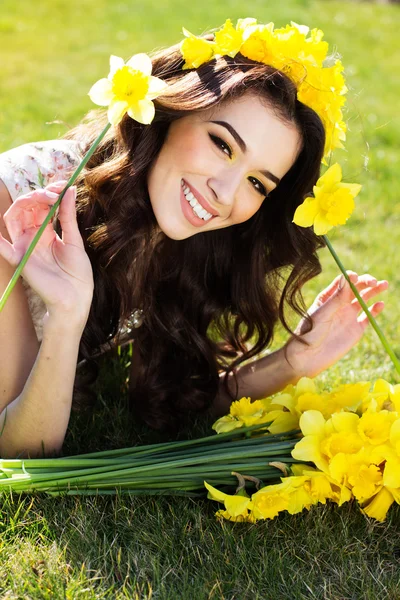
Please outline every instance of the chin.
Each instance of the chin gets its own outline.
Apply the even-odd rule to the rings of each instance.
[[[176,241],[183,240],[195,234],[178,219],[171,219],[170,215],[156,215],[156,219],[159,227],[162,232],[169,238]]]

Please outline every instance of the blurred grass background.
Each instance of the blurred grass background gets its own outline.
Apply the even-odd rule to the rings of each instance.
[[[399,5],[321,0],[252,1],[250,16],[247,2],[240,1],[189,3],[178,0],[155,1],[59,0],[2,0],[0,14],[0,152],[29,141],[57,138],[78,122],[91,106],[87,93],[93,82],[107,74],[110,53],[125,57],[180,41],[182,25],[197,34],[222,24],[226,18],[251,16],[281,26],[292,20],[322,29],[331,47],[342,55],[349,89],[346,118],[349,129],[346,151],[337,151],[333,159],[342,163],[345,181],[358,181],[364,186],[351,221],[329,236],[347,268],[388,279],[391,287],[385,299],[387,305],[379,323],[400,355],[399,304],[400,280],[399,235],[400,204],[399,200],[400,122],[398,111],[400,88]],[[399,599],[398,561],[400,556],[399,509],[394,508],[386,524],[369,523],[354,507],[317,507],[308,514],[284,517],[254,526],[215,522],[212,502],[180,499],[114,498],[32,498],[0,496],[0,593],[2,598],[94,598],[231,599],[264,598]],[[124,376],[130,355],[125,352],[104,362],[99,388],[99,403],[93,416],[74,415],[66,443],[67,453],[128,445],[135,439],[145,442],[154,436],[137,431],[127,420],[124,405]],[[395,381],[395,373],[373,332],[368,332],[360,344],[341,362],[319,377],[324,384],[382,377]],[[327,251],[322,252],[323,273],[304,291],[308,301],[338,273]],[[207,424],[195,426],[190,435],[205,433]],[[281,333],[277,335],[276,346],[283,340]]]

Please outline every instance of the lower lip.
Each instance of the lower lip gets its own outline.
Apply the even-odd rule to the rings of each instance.
[[[206,221],[195,215],[191,206],[187,200],[183,192],[183,190],[181,187],[181,197],[180,199],[182,211],[187,220],[195,227],[202,227],[204,226],[215,218],[214,216]]]

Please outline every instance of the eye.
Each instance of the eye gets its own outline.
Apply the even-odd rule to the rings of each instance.
[[[220,138],[217,136],[210,134],[209,135],[209,136],[213,143],[223,152],[230,158],[232,157],[232,151],[229,145]]]
[[[269,194],[268,193],[264,185],[257,179],[253,177],[249,177],[248,179],[252,184],[257,191],[263,196],[265,197]]]

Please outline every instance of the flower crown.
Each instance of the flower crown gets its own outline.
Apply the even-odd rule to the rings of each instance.
[[[314,110],[320,117],[324,126],[326,137],[323,163],[335,148],[344,148],[342,143],[346,138],[346,126],[343,120],[342,111],[347,90],[342,72],[344,67],[338,58],[329,66],[324,66],[328,50],[328,43],[322,40],[324,33],[318,29],[309,30],[309,27],[292,22],[284,28],[274,29],[274,23],[258,24],[255,18],[239,19],[235,28],[228,18],[222,28],[214,33],[214,42],[198,37],[183,29],[185,37],[180,46],[185,63],[183,69],[197,68],[216,57],[225,56],[234,57],[239,53],[248,58],[277,68],[290,78],[297,86],[297,96],[300,101]]]

